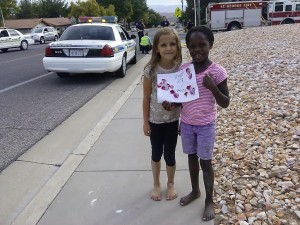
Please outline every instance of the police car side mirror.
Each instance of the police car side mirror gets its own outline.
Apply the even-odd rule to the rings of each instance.
[[[135,39],[136,37],[136,35],[131,35],[130,37],[131,39]]]

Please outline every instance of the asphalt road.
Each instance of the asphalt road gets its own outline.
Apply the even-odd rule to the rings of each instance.
[[[50,73],[44,70],[42,62],[46,45],[35,44],[30,46],[28,50],[22,51],[18,49],[11,49],[5,53],[0,52],[0,172],[25,152],[38,141],[54,129],[92,98],[113,81],[117,79],[110,74],[74,74],[70,78],[64,79],[59,78],[55,73]],[[145,56],[138,52],[137,60]]]
[[[46,45],[35,44],[30,46],[28,50],[22,51],[18,49],[11,49],[5,53],[0,52],[0,172],[25,152],[38,141],[54,129],[92,98],[113,81],[117,79],[110,74],[74,74],[70,78],[64,79],[59,78],[55,73],[50,73],[44,70],[42,62]],[[148,29],[149,35],[153,40],[156,29]],[[138,51],[138,60],[145,56]]]

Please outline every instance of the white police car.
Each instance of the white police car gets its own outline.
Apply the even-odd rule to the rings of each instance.
[[[71,26],[65,30],[59,41],[53,42],[48,45],[45,50],[45,56],[43,59],[43,63],[45,70],[49,71],[56,72],[59,77],[64,77],[69,76],[70,73],[93,73],[116,72],[116,76],[123,77],[126,75],[126,70],[128,62],[136,63],[136,43],[133,39],[137,36],[133,35],[130,36],[119,24],[99,23],[85,23]]]
[[[2,52],[6,52],[8,49],[13,48],[21,48],[19,49],[24,50],[28,49],[28,45],[30,45],[34,43],[34,41],[35,40],[31,39],[30,35],[24,35],[17,30],[13,29],[0,29],[0,49]]]

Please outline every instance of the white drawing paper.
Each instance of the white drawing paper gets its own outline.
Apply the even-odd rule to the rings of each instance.
[[[157,95],[158,103],[162,103],[164,101],[179,103],[191,101],[199,98],[198,84],[197,86],[195,71],[192,63],[191,65],[184,69],[174,73],[162,74],[157,74]]]

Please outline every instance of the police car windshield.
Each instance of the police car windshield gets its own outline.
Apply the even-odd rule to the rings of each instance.
[[[61,41],[64,40],[111,40],[115,40],[114,34],[112,29],[111,27],[103,26],[95,26],[92,25],[88,26],[77,26],[69,27],[63,34],[60,39]]]
[[[41,28],[37,28],[33,30],[32,29],[31,33],[41,33],[43,29]]]

